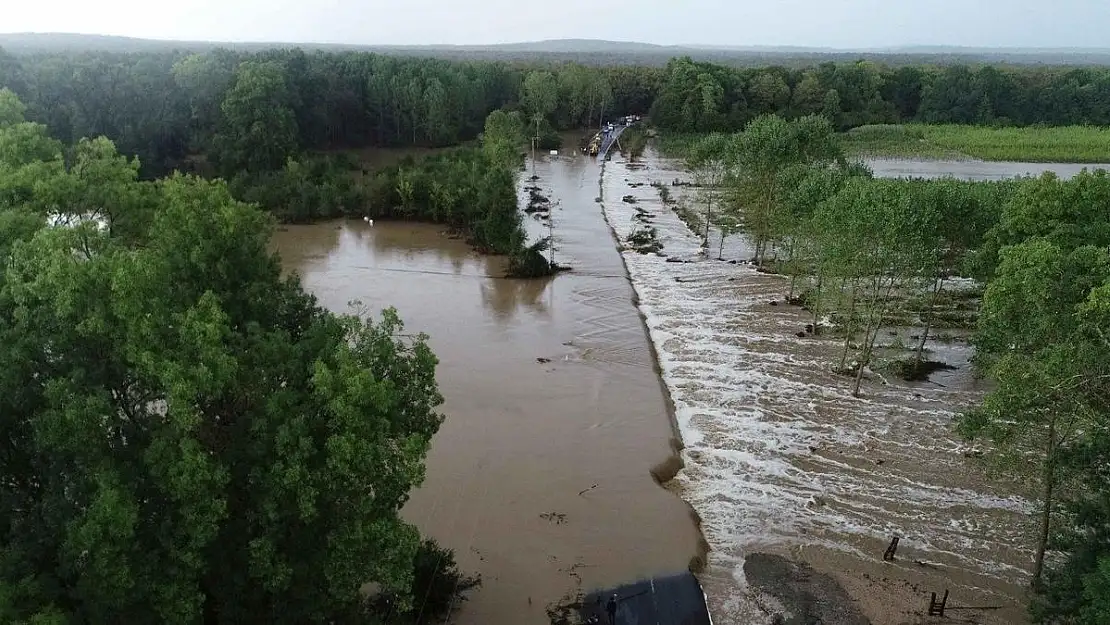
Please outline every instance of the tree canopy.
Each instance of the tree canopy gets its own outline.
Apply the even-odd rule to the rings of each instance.
[[[0,443],[2,547],[0,558],[0,620],[10,623],[330,623],[352,618],[362,610],[361,587],[372,581],[408,601],[419,534],[397,515],[410,490],[424,478],[423,459],[441,420],[434,357],[423,337],[407,337],[395,312],[387,309],[376,322],[326,312],[292,279],[283,279],[278,261],[267,249],[272,221],[263,212],[233,199],[226,185],[180,174],[154,183],[138,181],[138,162],[120,156],[106,138],[82,142],[68,165],[41,126],[12,120],[10,97],[0,95],[6,121],[0,135],[0,322]]]

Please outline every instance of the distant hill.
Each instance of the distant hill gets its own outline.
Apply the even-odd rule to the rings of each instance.
[[[1087,49],[1079,48],[983,48],[940,46],[911,46],[858,50],[789,46],[757,46],[663,45],[635,42],[582,39],[564,39],[488,45],[426,45],[390,46],[314,43],[169,41],[98,35],[51,33],[0,34],[0,47],[17,54],[100,51],[116,52],[205,51],[220,47],[241,50],[296,47],[329,51],[358,50],[394,55],[423,56],[460,60],[573,61],[587,64],[664,65],[671,57],[682,56],[734,66],[755,66],[764,65],[805,66],[827,61],[846,62],[864,59],[893,65],[918,64],[984,63],[1030,65],[1110,65],[1110,48]]]

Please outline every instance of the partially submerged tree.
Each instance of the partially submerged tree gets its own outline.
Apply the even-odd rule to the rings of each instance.
[[[822,167],[843,161],[843,154],[832,127],[826,119],[814,115],[789,121],[775,115],[766,115],[754,119],[729,145],[729,183],[733,200],[740,213],[755,250],[756,264],[763,264],[775,239],[776,225],[781,223],[780,212],[783,208],[779,176],[789,167],[800,164]]]
[[[930,234],[935,231],[936,214],[917,206],[900,181],[854,178],[846,182],[838,193],[820,206],[815,216],[815,228],[821,237],[822,266],[850,289],[847,301],[838,312],[847,321],[845,343],[840,368],[844,368],[849,346],[856,330],[855,321],[858,317],[862,334],[852,394],[859,394],[864,369],[871,360],[877,335],[888,312],[892,296],[920,281],[931,251]]]
[[[698,201],[705,206],[701,221],[704,227],[702,234],[703,248],[708,252],[710,227],[715,223],[714,210],[722,213],[721,199],[723,192],[722,185],[727,174],[727,161],[732,137],[720,134],[710,134],[700,139],[693,145],[687,158],[687,166],[693,171],[698,189]]]

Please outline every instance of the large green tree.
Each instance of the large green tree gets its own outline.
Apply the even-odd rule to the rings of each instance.
[[[270,220],[255,208],[234,201],[224,185],[181,175],[155,183],[136,181],[134,164],[117,156],[105,140],[82,144],[75,166],[44,169],[36,154],[4,155],[0,183],[29,168],[52,174],[30,190],[0,197],[0,420],[0,620],[7,623],[334,623],[358,613],[361,588],[369,581],[404,595],[410,587],[419,534],[397,515],[411,488],[423,479],[423,458],[441,421],[433,355],[422,337],[406,337],[395,313],[387,310],[377,322],[328,314],[291,279],[283,279],[278,261],[268,250]],[[115,204],[109,213],[94,211],[89,194]],[[0,128],[0,144],[25,125]]]
[[[291,94],[283,66],[275,61],[258,62],[250,61],[240,65],[236,73],[235,82],[222,102],[223,126],[215,141],[217,146],[216,159],[222,173],[229,177],[240,171],[263,171],[280,169],[298,149],[298,131],[291,103]]]

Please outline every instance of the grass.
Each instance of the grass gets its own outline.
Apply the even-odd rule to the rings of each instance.
[[[847,153],[857,156],[879,156],[913,158],[975,158],[991,161],[1056,162],[1081,163],[1110,163],[1110,128],[1087,126],[1006,128],[954,125],[915,125],[893,125],[863,126],[844,133],[842,139]]]
[[[654,139],[654,144],[657,150],[664,156],[670,158],[681,159],[685,158],[693,144],[706,135],[695,133],[684,133],[662,132]]]

